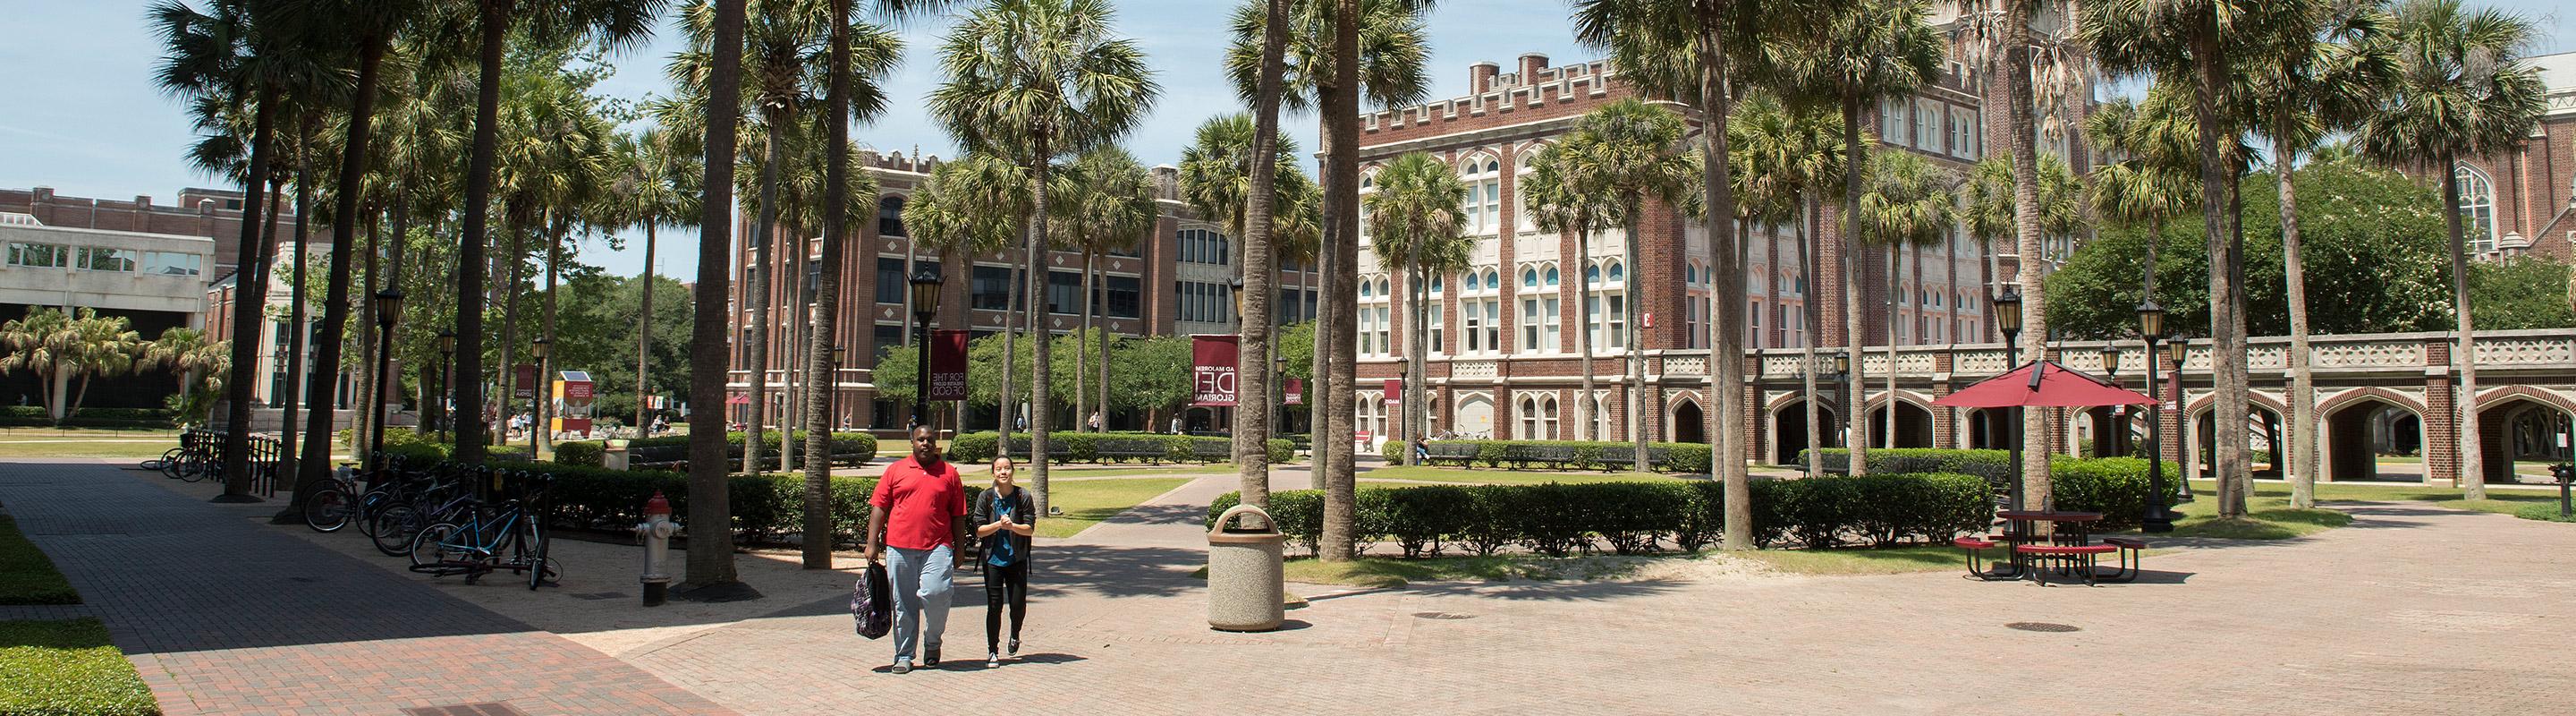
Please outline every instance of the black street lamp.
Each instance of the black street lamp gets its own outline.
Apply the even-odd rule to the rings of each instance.
[[[2020,366],[2017,339],[2021,329],[2022,298],[2016,287],[2007,285],[2001,294],[1992,300],[2000,330],[2006,342],[2009,370]],[[2009,504],[2014,511],[2024,509],[2025,476],[2022,464],[2022,434],[2026,429],[2022,406],[2013,406],[2010,424],[2014,427],[2007,439],[2010,446],[2010,460],[2013,468]]]
[[[531,355],[535,361],[535,372],[536,384],[533,389],[531,412],[536,419],[531,426],[530,443],[532,451],[551,448],[550,411],[544,409],[550,404],[552,379],[549,372],[550,340],[544,337],[538,337],[531,342]]]
[[[1842,409],[1847,411],[1851,409],[1851,403],[1856,390],[1845,384],[1850,370],[1851,356],[1846,348],[1835,353],[1833,357],[1833,379],[1838,400],[1843,401]],[[1847,431],[1848,420],[1837,420],[1834,425],[1837,432]],[[1841,441],[1844,447],[1849,448],[1851,436],[1846,434]],[[1821,455],[1822,446],[1813,446],[1820,451],[1816,454]]]
[[[928,407],[931,325],[938,308],[942,276],[925,268],[914,275],[910,280],[911,297],[917,334],[916,398],[914,402],[912,420],[913,425],[929,425]]]
[[[2142,531],[2150,533],[2170,532],[2173,528],[2173,518],[2167,502],[2168,496],[2164,483],[2161,425],[2162,406],[2159,391],[2157,369],[2161,359],[2156,346],[2162,338],[2165,311],[2151,299],[2140,304],[2136,309],[2145,346],[2147,392],[2150,402],[2147,414],[2149,424],[2149,447],[2151,467],[2149,493],[2142,522]],[[2183,345],[2178,341],[2172,345]]]
[[[376,293],[374,298],[378,329],[377,363],[375,367],[375,390],[369,398],[368,410],[372,411],[369,457],[363,462],[372,470],[381,467],[381,454],[384,443],[384,398],[390,394],[387,377],[393,329],[397,323],[404,294],[398,287],[388,287]]]
[[[1273,427],[1274,434],[1283,433],[1288,413],[1285,407],[1286,373],[1289,361],[1287,355],[1273,355],[1274,374],[1271,381],[1275,388],[1273,407],[1274,422]]]
[[[845,355],[845,346],[833,345],[829,352],[829,368],[826,379],[826,416],[827,434],[842,423],[837,413],[838,383],[838,373]]]
[[[2188,340],[2176,338],[2167,344],[2176,380],[2171,398],[2179,411],[2183,408],[2185,396],[2180,381],[2188,351]],[[2175,502],[2189,502],[2195,499],[2190,489],[2188,475],[2179,478],[2172,494]],[[2182,450],[2191,450],[2190,446],[2186,444]],[[2187,416],[2187,410],[2180,414]],[[2168,515],[2172,514],[2168,508]]]
[[[453,419],[452,414],[453,406],[447,392],[452,386],[452,358],[456,349],[456,334],[451,330],[443,330],[437,333],[436,344],[440,354],[439,381],[439,392],[441,407],[438,416],[439,441],[443,443],[449,439],[449,432]]]

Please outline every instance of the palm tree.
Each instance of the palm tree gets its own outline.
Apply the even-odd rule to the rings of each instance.
[[[1729,126],[1733,169],[1742,201],[1738,208],[1739,222],[1792,223],[1801,271],[1813,271],[1817,237],[1811,228],[1832,178],[1842,175],[1845,161],[1841,114],[1812,107],[1791,107],[1767,91],[1750,93],[1737,108],[1738,116]],[[1813,449],[1824,448],[1820,402],[1817,398],[1818,340],[1801,340],[1802,387],[1806,445]],[[1822,325],[1822,303],[1811,299],[1802,301],[1802,311],[1808,326]],[[1808,459],[1803,467],[1810,478],[1823,476],[1822,460]]]
[[[1890,256],[1886,285],[1892,296],[1897,294],[1905,249],[1936,247],[1948,239],[1953,220],[1955,178],[1913,152],[1886,152],[1871,156],[1870,180],[1859,202],[1857,244],[1886,247]],[[1889,447],[1894,448],[1897,434],[1896,343],[1893,330],[1900,319],[1894,300],[1888,305],[1889,324],[1886,434]],[[1864,404],[1855,404],[1852,412],[1865,415]]]
[[[2272,140],[2271,158],[2277,175],[2286,285],[2291,327],[2291,346],[2287,354],[2293,381],[2287,418],[2291,426],[2289,446],[2293,508],[2313,508],[2317,470],[2313,377],[2309,362],[2309,328],[2294,176],[2296,160],[2330,133],[2348,131],[2369,110],[2368,101],[2388,81],[2395,65],[2386,43],[2373,41],[2390,18],[2378,3],[2335,3],[2322,0],[2282,0],[2276,11],[2267,15],[2278,22],[2253,34],[2268,45],[2254,71],[2239,76],[2253,85],[2263,133]]]
[[[1586,45],[1607,50],[1625,78],[1646,94],[1673,98],[1695,110],[1703,123],[1700,133],[1705,213],[1702,219],[1717,277],[1710,293],[1712,385],[1730,391],[1743,384],[1743,296],[1745,292],[1740,240],[1732,223],[1737,204],[1730,178],[1727,126],[1741,59],[1779,30],[1754,18],[1792,15],[1840,6],[1844,0],[1769,0],[1758,4],[1752,0],[1578,0],[1574,7],[1575,35]],[[1744,401],[1714,395],[1709,431],[1717,442],[1712,454],[1712,477],[1722,481],[1725,508],[1724,547],[1732,551],[1752,548],[1750,491],[1746,460]]]
[[[1357,146],[1362,95],[1381,108],[1417,103],[1427,91],[1428,36],[1421,17],[1431,0],[1295,0],[1286,13],[1287,31],[1281,50],[1279,102],[1288,110],[1317,109],[1324,167],[1318,219],[1319,294],[1312,373],[1318,380],[1309,390],[1313,459],[1310,468],[1311,486],[1326,491],[1321,560],[1338,561],[1351,558],[1351,532],[1356,520],[1353,426],[1351,421],[1356,345],[1350,319],[1356,309],[1355,293],[1345,288],[1355,283],[1360,208]],[[1271,8],[1248,3],[1238,7],[1233,24],[1235,40],[1227,54],[1227,72],[1245,101],[1259,102]]]
[[[2474,338],[2468,290],[2467,248],[2459,185],[2462,157],[2507,151],[2520,145],[2544,109],[2544,87],[2534,66],[2520,59],[2539,35],[2530,20],[2496,9],[2465,10],[2458,0],[2408,0],[2397,6],[2385,41],[2396,62],[2394,77],[2376,97],[2378,104],[2354,131],[2354,142],[2365,156],[2386,164],[2419,167],[2440,173],[2451,250],[2454,308],[2458,323],[2458,344],[2452,353],[2460,379],[2458,398],[2460,478],[2467,499],[2484,499],[2486,492],[2478,413]]]
[[[1993,156],[1972,165],[1962,200],[1963,221],[1970,235],[1984,245],[2015,235],[2019,203],[2014,199],[2015,165],[2009,157]],[[2073,235],[2083,228],[2085,190],[2065,161],[2055,154],[2040,157],[2036,174],[2040,179],[2037,205],[2043,237]],[[1991,250],[1983,250],[1989,257],[1994,255]]]
[[[1061,215],[1084,254],[1084,301],[1081,334],[1089,340],[1094,316],[1100,313],[1094,305],[1099,255],[1134,248],[1159,222],[1153,179],[1148,171],[1125,151],[1110,145],[1082,153],[1059,179],[1059,191],[1069,196]],[[1097,390],[1097,401],[1086,387],[1085,356],[1076,354],[1077,416],[1088,416],[1095,408],[1105,415],[1108,407],[1108,337],[1098,339],[1097,380],[1087,385]]]
[[[624,223],[641,226],[645,231],[643,268],[639,273],[641,295],[637,333],[637,410],[634,425],[641,429],[651,424],[648,356],[650,349],[657,228],[667,224],[686,225],[697,207],[692,206],[697,167],[695,159],[675,150],[673,136],[658,128],[647,128],[635,133],[617,135],[614,150],[619,171],[613,196],[622,206],[618,215]]]
[[[2010,281],[2019,287],[2023,305],[2020,335],[2027,337],[2025,355],[2044,355],[2045,303],[2042,278],[2045,272],[2043,168],[2036,143],[2040,131],[2055,127],[2053,119],[2045,126],[2038,115],[2045,96],[2058,94],[2075,63],[2065,60],[2060,43],[2034,36],[2032,21],[2048,12],[2066,18],[2071,0],[1952,0],[1960,13],[1954,30],[1975,64],[1992,70],[1986,75],[2003,77],[2005,88],[2007,151],[1982,153],[2006,158],[2011,200],[2010,236],[2015,238],[2017,273]],[[2023,464],[2025,504],[2032,509],[2047,509],[2049,494],[2049,449],[2025,450]],[[2048,445],[2048,412],[2040,411],[2035,419],[2023,419],[2021,444]],[[2045,73],[2055,81],[2043,84],[2035,81],[2034,73]]]
[[[30,308],[24,317],[0,324],[0,346],[8,350],[0,355],[0,373],[24,370],[33,374],[37,380],[41,397],[52,419],[58,423],[69,415],[64,399],[69,379],[76,374],[82,351],[77,343],[72,318],[60,310],[40,306]]]
[[[1583,165],[1584,160],[1567,143],[1543,146],[1532,162],[1532,171],[1518,184],[1525,197],[1523,210],[1535,212],[1535,224],[1543,230],[1575,236],[1576,254],[1589,262],[1592,234],[1616,226],[1626,226],[1618,221],[1623,214],[1603,183],[1588,181]],[[1577,333],[1579,391],[1583,398],[1575,402],[1581,439],[1596,439],[1591,430],[1598,420],[1595,415],[1592,329],[1588,325]],[[1579,282],[1579,304],[1592,307],[1596,282],[1587,277]]]
[[[1312,227],[1312,222],[1303,220],[1315,210],[1313,182],[1295,167],[1296,145],[1286,136],[1275,136],[1269,144],[1272,171],[1268,182],[1255,181],[1255,171],[1264,164],[1257,155],[1264,144],[1255,140],[1257,123],[1248,113],[1215,117],[1200,125],[1192,145],[1185,148],[1178,174],[1179,191],[1186,202],[1223,225],[1230,236],[1251,236],[1253,194],[1265,184],[1273,189],[1268,234],[1273,238],[1265,262],[1297,253],[1298,244],[1313,242],[1295,234]],[[1256,250],[1249,241],[1236,242],[1238,277],[1248,277],[1243,282],[1243,302],[1248,306],[1252,297],[1252,259]],[[1238,383],[1237,426],[1254,411],[1268,411],[1265,402],[1248,401],[1254,389]],[[1269,370],[1265,348],[1241,360],[1246,372]],[[1247,312],[1237,318],[1247,329],[1256,318]],[[1266,468],[1261,477],[1266,487]]]
[[[69,338],[72,342],[73,369],[81,382],[64,415],[75,415],[85,398],[88,389],[95,378],[119,376],[132,371],[143,348],[143,343],[138,333],[130,328],[130,320],[122,316],[99,317],[95,309],[82,307],[69,325]]]
[[[940,163],[906,201],[902,216],[906,229],[919,247],[939,253],[942,267],[956,265],[953,257],[1002,251],[1026,235],[1026,220],[1032,200],[1026,170],[1014,162],[987,153],[970,153],[963,157]],[[1006,439],[1012,428],[1009,406],[1017,400],[1011,364],[1015,329],[1007,323],[1003,332],[1005,348],[996,431]],[[1007,320],[1016,320],[1018,312],[1007,309],[1016,303],[1005,303]],[[1015,302],[1020,292],[1012,291],[1008,301]],[[962,430],[963,414],[962,403],[958,413]]]
[[[942,47],[942,71],[950,78],[929,97],[933,116],[969,149],[1010,157],[1028,171],[1032,202],[1024,260],[1032,267],[1027,293],[1042,297],[1041,254],[1049,239],[1049,175],[1054,157],[1111,143],[1134,127],[1160,92],[1133,41],[1111,37],[1112,10],[1101,0],[995,0],[963,18]],[[1049,340],[1036,340],[1033,352],[1031,434],[1032,491],[1041,514],[1048,508],[1048,428],[1051,394]],[[1247,504],[1260,494],[1248,489],[1244,494]]]
[[[2085,117],[2084,132],[2093,145],[2103,149],[2112,158],[2097,161],[2086,178],[2084,194],[2086,208],[2092,214],[2117,225],[2141,227],[2158,236],[2166,223],[2190,210],[2196,200],[2196,164],[2195,129],[2171,112],[2148,109],[2169,105],[2170,92],[2151,91],[2151,102],[2144,105],[2124,96],[2098,105]],[[2155,292],[2156,241],[2149,241],[2140,295],[2151,298]]]
[[[703,106],[704,121],[695,125],[704,156],[697,283],[691,344],[690,419],[689,518],[694,524],[723,525],[731,524],[724,411],[713,406],[723,405],[726,395],[731,227],[740,102],[709,99],[739,97],[745,0],[713,0],[704,78],[678,83],[680,96]],[[686,584],[716,595],[756,592],[739,581],[729,549],[695,551],[688,555]],[[470,250],[480,236],[478,228],[469,227],[466,243]],[[498,60],[487,47],[487,69],[496,73]],[[478,148],[477,161],[488,167],[489,157]],[[459,393],[459,404],[473,406],[466,394]],[[469,210],[468,218],[478,220],[479,210]],[[487,30],[487,40],[497,34]]]
[[[1581,119],[1562,145],[1578,185],[1594,187],[1612,202],[1619,227],[1625,232],[1627,282],[1625,306],[1628,336],[1623,339],[1627,366],[1627,429],[1634,446],[1634,465],[1644,470],[1648,464],[1644,401],[1644,342],[1639,328],[1643,297],[1651,290],[1640,260],[1638,237],[1644,233],[1645,208],[1652,202],[1679,208],[1685,218],[1696,218],[1700,208],[1690,185],[1700,170],[1699,157],[1689,152],[1684,119],[1676,113],[1629,98],[1596,109]]]
[[[1846,346],[1866,345],[1859,297],[1862,217],[1867,178],[1864,168],[1876,168],[1860,133],[1864,110],[1888,98],[1906,98],[1936,78],[1944,47],[1938,32],[1928,23],[1929,0],[1865,0],[1827,17],[1821,30],[1786,44],[1779,60],[1790,85],[1814,88],[1840,111],[1845,157],[1841,235],[1847,247],[1842,264],[1843,287],[1851,294],[1843,300]],[[1867,400],[1857,399],[1843,411],[1850,432],[1848,468],[1853,475],[1867,474]],[[1861,361],[1853,362],[1854,385],[1866,385]],[[1894,323],[1887,326],[1888,346],[1896,344]],[[1885,289],[1892,296],[1897,289],[1892,276]],[[1890,265],[1898,260],[1891,248]]]
[[[218,130],[227,120],[248,113],[250,128],[232,134],[234,141],[215,143],[238,152],[246,141],[247,163],[241,164],[244,199],[236,294],[250,298],[235,302],[233,335],[259,336],[270,278],[266,236],[276,199],[262,190],[272,185],[275,131],[293,95],[311,93],[336,81],[313,44],[305,42],[296,20],[316,16],[270,0],[223,0],[214,4],[212,13],[202,13],[179,0],[165,0],[149,11],[166,50],[155,80],[162,89],[192,103],[200,130]],[[228,418],[223,454],[248,454],[253,376],[260,341],[233,341],[227,386]],[[217,502],[256,502],[248,495],[250,472],[246,461],[231,461],[225,465],[225,490]]]
[[[1475,240],[1465,235],[1465,220],[1458,200],[1468,189],[1450,165],[1426,153],[1416,152],[1398,156],[1377,174],[1377,191],[1363,199],[1369,225],[1373,227],[1372,247],[1379,258],[1398,270],[1400,283],[1408,293],[1407,340],[1409,354],[1402,401],[1404,412],[1402,433],[1409,439],[1419,439],[1429,415],[1423,407],[1430,278],[1463,270],[1471,264]],[[1412,450],[1403,450],[1407,464],[1413,464]]]
[[[229,341],[210,341],[204,330],[181,327],[167,328],[157,339],[142,345],[141,359],[147,364],[169,368],[177,375],[177,403],[185,407],[180,411],[183,420],[194,423],[205,417],[199,412],[208,407],[199,397],[201,393],[210,393],[220,388],[220,376],[228,364]]]

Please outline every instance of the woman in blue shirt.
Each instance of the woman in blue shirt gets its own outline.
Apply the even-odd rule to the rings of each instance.
[[[1019,633],[1025,620],[1031,538],[1037,516],[1032,498],[1013,483],[1014,463],[1006,455],[992,461],[992,486],[978,495],[971,515],[984,557],[981,564],[987,600],[986,626],[988,647],[987,668],[998,668],[1005,653],[1001,648],[1000,637],[1003,610],[1007,604],[1012,625],[1007,654],[1016,661],[1021,642]]]

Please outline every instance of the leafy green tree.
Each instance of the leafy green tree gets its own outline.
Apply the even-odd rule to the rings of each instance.
[[[1624,231],[1627,294],[1625,323],[1630,333],[1624,346],[1627,368],[1627,427],[1634,449],[1634,464],[1646,464],[1648,435],[1644,423],[1644,341],[1639,337],[1643,297],[1655,289],[1641,263],[1637,238],[1644,235],[1645,207],[1656,204],[1677,207],[1685,219],[1696,219],[1702,209],[1693,185],[1701,172],[1700,157],[1690,151],[1685,121],[1679,114],[1632,98],[1607,104],[1581,118],[1559,147],[1569,157],[1575,185],[1593,188],[1612,201],[1616,222]],[[1463,249],[1456,269],[1466,268]],[[1583,402],[1593,401],[1588,391]]]
[[[1160,92],[1136,44],[1111,34],[1112,9],[1102,0],[997,0],[965,16],[941,47],[941,70],[949,79],[933,91],[928,104],[933,116],[970,151],[988,152],[1011,159],[1028,171],[1032,196],[1031,225],[1023,260],[1032,266],[1027,292],[1035,299],[1043,294],[1042,273],[1035,268],[1053,237],[1049,227],[1050,174],[1055,157],[1109,144],[1135,127]],[[1051,387],[1038,380],[1033,391],[1031,487],[1039,512],[1047,510],[1049,476],[1047,435]],[[1051,373],[1047,341],[1035,341],[1032,376]],[[1264,491],[1246,489],[1247,502]]]
[[[2450,322],[2443,305],[2442,220],[2436,193],[2402,175],[2347,156],[2314,158],[2293,175],[2300,188],[2305,271],[2313,278],[2306,292],[2315,331],[2326,334],[2438,331]],[[2090,340],[2121,338],[2136,330],[2132,306],[2144,301],[2138,276],[2146,269],[2149,237],[2162,247],[2156,263],[2155,303],[2169,308],[2167,327],[2178,338],[2206,338],[2208,325],[2207,252],[2197,249],[2204,240],[2197,225],[2169,224],[2159,233],[2132,224],[2106,228],[2050,277],[2048,291],[2064,300],[2051,305],[2049,321],[2065,339]],[[2243,209],[2251,331],[2273,336],[2288,331],[2285,264],[2279,233],[2277,191],[2267,191],[2276,180],[2269,172],[2251,175]]]
[[[1104,147],[1081,154],[1063,174],[1064,221],[1084,255],[1084,268],[1082,332],[1089,334],[1100,309],[1094,305],[1099,295],[1099,257],[1107,253],[1135,249],[1160,221],[1154,182],[1149,172],[1128,153],[1115,147]],[[1091,340],[1089,349],[1075,354],[1076,421],[1086,420],[1095,407],[1105,415],[1108,404],[1108,346],[1115,341]],[[1087,380],[1086,357],[1095,355],[1096,381]]]
[[[2572,307],[2564,290],[2571,281],[2570,264],[2546,258],[2531,257],[2493,262],[2472,264],[2471,295],[2473,310],[2480,325],[2498,330],[2554,329],[2576,328],[2576,307]]]
[[[2377,95],[2379,104],[2354,133],[2354,143],[2364,155],[2391,165],[2426,168],[2440,175],[2446,215],[2458,345],[2452,350],[2462,395],[2477,396],[2473,317],[2464,222],[2460,210],[2460,157],[2508,151],[2520,146],[2545,109],[2544,88],[2536,66],[2520,60],[2539,36],[2531,21],[2496,8],[2465,10],[2459,0],[2408,0],[2397,6],[2387,34],[2381,38],[2396,59],[2395,79]],[[2485,473],[2479,441],[2478,410],[2470,404],[2459,412],[2460,482],[2467,499],[2485,499]]]
[[[210,341],[204,330],[173,326],[165,330],[160,337],[140,346],[139,361],[143,364],[168,368],[177,376],[177,390],[170,402],[182,421],[192,423],[203,422],[211,409],[214,395],[221,391],[222,374],[228,366],[229,341]]]
[[[37,378],[41,397],[51,418],[59,423],[68,413],[64,392],[69,380],[79,373],[84,347],[79,344],[71,316],[59,310],[42,306],[30,308],[24,317],[0,324],[0,346],[8,349],[0,355],[0,372],[28,371]]]
[[[598,391],[594,414],[602,418],[650,420],[640,395],[685,395],[689,357],[687,349],[691,304],[676,280],[661,276],[624,277],[587,271],[575,275],[564,287],[567,295],[562,327],[550,362],[566,370],[588,371]],[[650,335],[637,342],[648,347],[639,374],[630,340],[640,328]],[[679,298],[652,302],[648,314],[644,298],[648,291]]]
[[[1842,115],[1812,107],[1790,107],[1770,92],[1753,92],[1737,108],[1737,118],[1729,123],[1731,162],[1740,202],[1737,219],[1743,233],[1749,234],[1752,222],[1792,224],[1799,267],[1813,273],[1816,236],[1809,228],[1833,179],[1845,172]],[[1817,398],[1818,340],[1801,340],[1802,390],[1807,446],[1822,446],[1821,405]],[[1805,300],[1802,306],[1806,326],[1823,326],[1822,301]],[[1808,461],[1805,467],[1808,477],[1822,477],[1822,461]],[[1780,303],[1770,289],[1778,279],[1765,280],[1765,306]],[[1866,137],[1863,146],[1872,146],[1876,138]]]
[[[1948,239],[1953,219],[1955,177],[1919,156],[1908,152],[1885,152],[1870,157],[1870,179],[1859,202],[1860,211],[1853,224],[1860,229],[1854,236],[1859,244],[1886,247],[1890,255],[1885,285],[1891,295],[1901,295],[1899,278],[1905,248],[1937,247]],[[1896,306],[1907,298],[1888,305],[1889,330],[1887,391],[1890,398],[1885,434],[1893,448],[1896,431],[1896,351],[1895,330],[1899,317]],[[1862,430],[1855,433],[1854,449],[1867,442],[1865,421]],[[1848,412],[1866,416],[1865,403],[1855,403]]]
[[[1530,172],[1518,181],[1525,198],[1522,210],[1534,212],[1537,226],[1546,231],[1574,235],[1577,255],[1588,260],[1593,235],[1616,224],[1622,213],[1602,184],[1585,182],[1580,158],[1561,143],[1542,146]],[[1580,399],[1575,401],[1576,435],[1583,440],[1599,439],[1593,434],[1598,406],[1594,400],[1593,333],[1588,326],[1576,332]],[[1578,282],[1579,304],[1588,307],[1594,304],[1596,282],[1586,279]],[[1568,265],[1570,273],[1582,276],[1583,260]]]

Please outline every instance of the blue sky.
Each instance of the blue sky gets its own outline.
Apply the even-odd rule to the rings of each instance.
[[[50,186],[65,195],[125,199],[142,193],[167,203],[181,187],[209,185],[215,180],[191,169],[181,157],[193,135],[180,105],[152,87],[151,72],[160,52],[144,19],[146,2],[0,0],[0,76],[0,187]],[[1137,40],[1157,68],[1164,95],[1151,116],[1126,143],[1145,163],[1174,163],[1200,121],[1243,108],[1220,72],[1230,0],[1122,0],[1118,26]],[[1428,19],[1434,42],[1430,68],[1434,96],[1463,95],[1467,64],[1488,59],[1509,68],[1519,54],[1538,51],[1559,65],[1589,58],[1566,28],[1566,0],[1450,0]],[[907,44],[904,63],[887,86],[895,105],[876,123],[854,130],[854,139],[877,150],[954,155],[954,146],[917,105],[935,84],[935,45],[949,22],[925,17],[901,25]],[[654,41],[615,59],[619,72],[600,87],[604,93],[630,98],[666,91],[660,68],[679,43],[668,24]],[[2493,4],[2538,18],[2545,32],[2536,53],[2576,51],[2576,33],[2560,0],[2489,0]],[[664,231],[657,273],[687,279],[694,276],[694,234]],[[640,246],[617,254],[593,250],[591,260],[621,274],[642,269]],[[1315,146],[1315,116],[1284,117],[1283,124],[1308,151]]]

